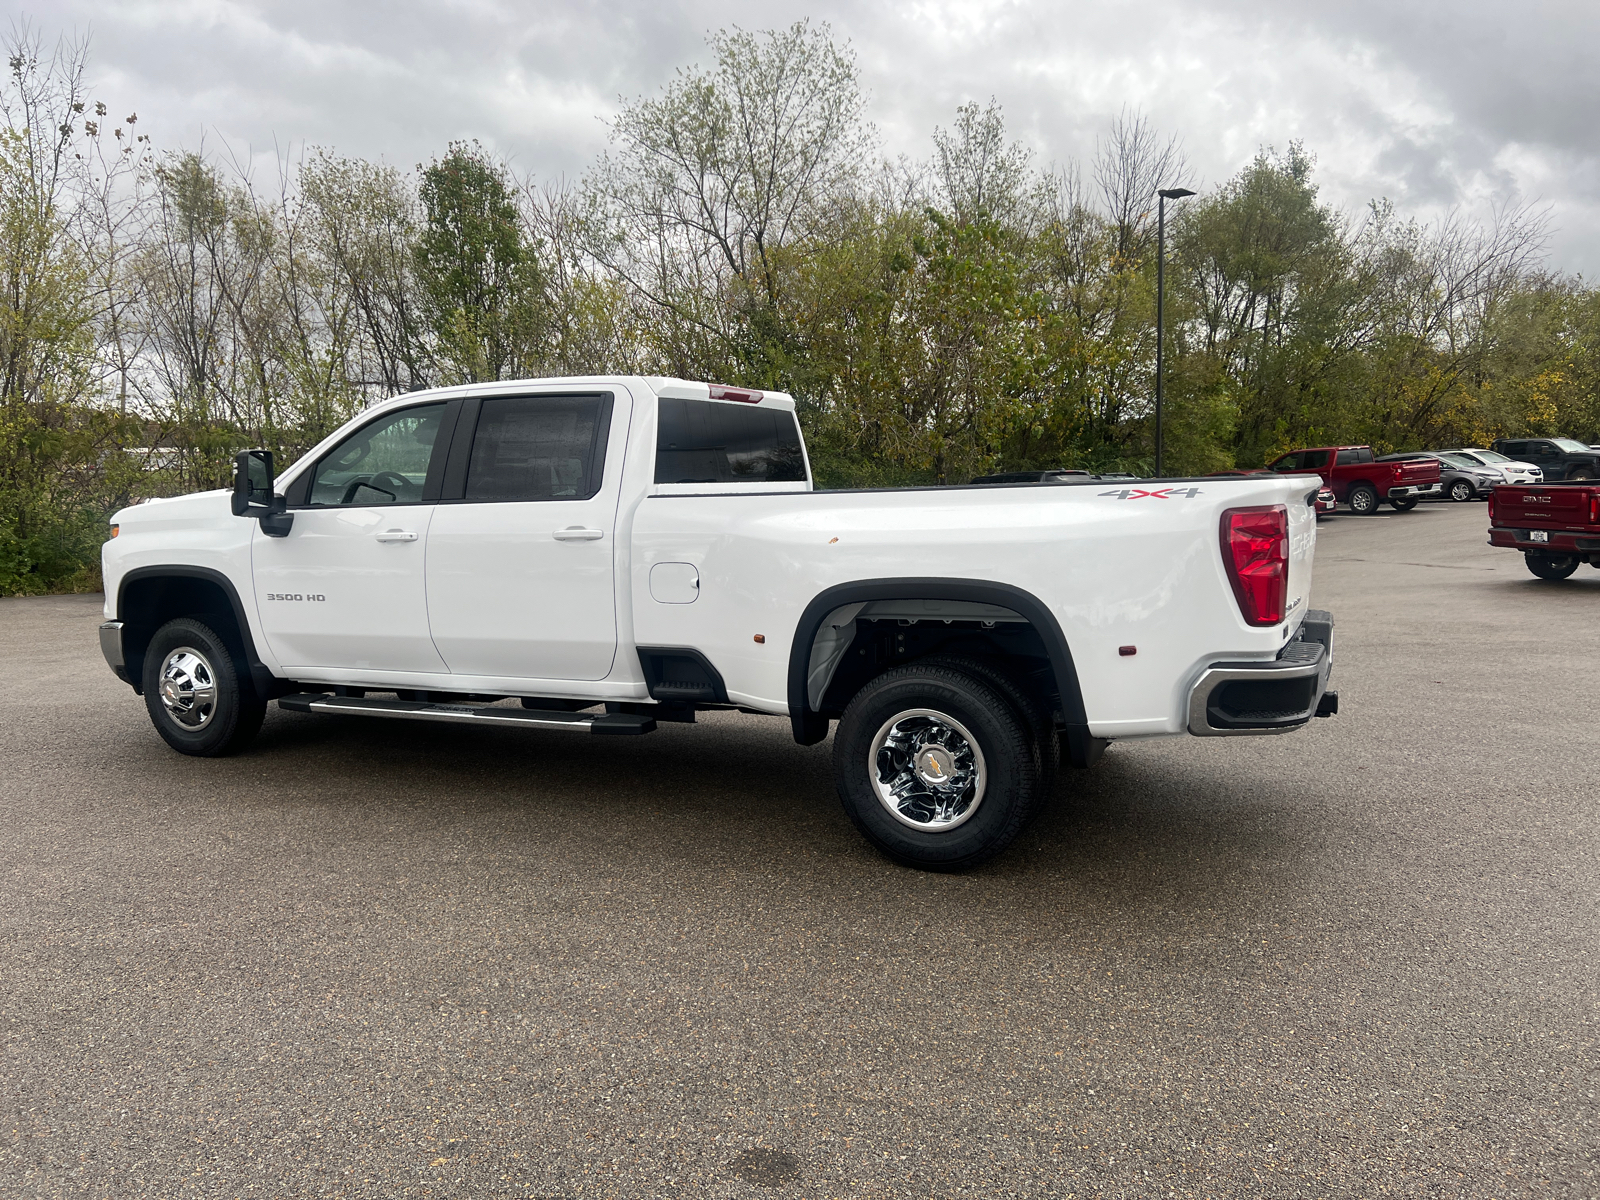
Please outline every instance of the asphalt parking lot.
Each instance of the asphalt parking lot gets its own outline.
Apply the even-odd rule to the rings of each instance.
[[[785,722],[733,715],[634,741],[272,713],[253,750],[232,760],[187,760],[169,751],[98,656],[98,596],[0,600],[0,1022],[0,1196],[189,1197],[1237,1197],[1600,1196],[1598,675],[1600,570],[1549,585],[1485,541],[1484,505],[1431,504],[1404,515],[1334,518],[1321,527],[1314,604],[1335,611],[1341,715],[1290,737],[1118,744],[1093,772],[1070,773],[1049,811],[1004,858],[962,877],[892,867],[856,836],[833,797],[826,747],[793,746]]]

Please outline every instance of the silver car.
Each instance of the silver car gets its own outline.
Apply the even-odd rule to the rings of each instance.
[[[1462,449],[1444,452],[1463,457],[1481,465],[1499,469],[1509,484],[1537,484],[1543,481],[1542,469],[1536,465],[1513,460],[1495,451],[1486,449]]]

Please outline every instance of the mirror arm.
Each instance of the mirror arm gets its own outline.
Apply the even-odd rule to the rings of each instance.
[[[287,502],[284,496],[275,494],[267,507],[267,511],[258,518],[261,531],[268,536],[280,538],[288,536],[293,526],[294,515],[287,511]]]

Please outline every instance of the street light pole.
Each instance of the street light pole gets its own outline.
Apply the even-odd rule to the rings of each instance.
[[[1158,270],[1156,379],[1155,396],[1155,478],[1163,476],[1163,424],[1164,367],[1163,354],[1164,332],[1164,206],[1167,199],[1177,200],[1196,194],[1190,190],[1182,188],[1158,190]]]

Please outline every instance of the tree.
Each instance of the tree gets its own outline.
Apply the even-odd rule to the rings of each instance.
[[[526,238],[505,169],[490,160],[479,144],[454,143],[446,155],[422,170],[419,193],[425,220],[413,250],[418,286],[435,340],[435,351],[446,382],[474,382],[499,379],[538,360],[545,311],[542,275],[533,244]]]

